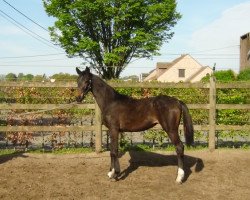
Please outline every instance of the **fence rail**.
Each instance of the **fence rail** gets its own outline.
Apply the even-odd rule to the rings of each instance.
[[[11,103],[2,103],[4,104],[0,104],[0,110],[12,110],[10,109],[19,110],[42,110],[61,109],[70,109],[74,108],[79,109],[95,109],[95,104],[71,104],[73,105],[67,104],[29,104]],[[215,108],[218,109],[238,109],[236,110],[243,109],[250,109],[250,104],[216,104]],[[210,108],[210,104],[187,104],[188,108],[191,109],[204,109],[209,110]]]
[[[194,129],[200,131],[209,131],[209,149],[214,151],[215,147],[215,132],[219,130],[241,130],[250,131],[250,125],[244,125],[243,126],[237,125],[216,125],[216,109],[243,109],[250,110],[250,104],[216,104],[216,89],[233,88],[239,88],[250,89],[250,82],[236,83],[215,83],[215,79],[211,78],[209,83],[206,84],[202,83],[132,83],[110,83],[110,85],[117,88],[121,87],[136,88],[205,88],[209,89],[209,104],[186,104],[191,109],[203,109],[209,111],[209,124],[205,125],[194,125]],[[95,125],[59,126],[0,126],[0,132],[58,132],[62,131],[66,132],[71,131],[95,131],[96,141],[96,151],[100,153],[102,146],[102,131],[106,131],[107,129],[101,122],[101,115],[100,110],[96,104],[31,104],[9,103],[0,103],[0,110],[38,110],[67,109],[77,108],[78,109],[90,109],[95,110]],[[53,83],[15,82],[0,82],[0,87],[25,87],[34,88],[38,87],[47,88],[75,88],[77,83],[69,82],[65,83],[63,82]],[[160,129],[162,128],[158,125],[153,128],[156,129]],[[184,130],[182,126],[180,126],[180,130]]]
[[[204,83],[200,82],[194,83],[169,83],[149,82],[108,82],[112,87],[119,88],[127,87],[128,88],[210,88],[211,84],[212,83]],[[77,86],[76,82],[53,82],[55,83],[47,82],[17,82],[1,81],[0,83],[0,87],[27,87],[34,88],[32,87],[51,88],[57,88],[55,87],[62,88],[73,88],[77,87]],[[239,88],[243,89],[241,88],[249,89],[250,87],[250,82],[232,82],[230,83],[216,83],[216,88],[218,89]]]

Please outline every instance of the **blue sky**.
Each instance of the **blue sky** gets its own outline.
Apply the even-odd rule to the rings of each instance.
[[[188,53],[203,65],[213,66],[216,62],[216,70],[232,69],[237,73],[239,69],[239,48],[240,36],[250,31],[250,0],[208,0],[204,1],[192,0],[177,0],[178,4],[178,11],[182,14],[182,18],[173,29],[175,33],[173,38],[162,46],[161,51],[162,56],[157,56],[150,60],[145,59],[135,60],[125,69],[122,75],[123,76],[148,72],[155,68],[157,62],[169,62],[182,54]],[[55,73],[61,72],[75,74],[75,66],[81,66],[83,60],[76,58],[68,58],[60,47],[56,47],[40,38],[41,37],[50,40],[48,32],[39,27],[21,15],[1,0],[0,1],[0,74],[6,74],[11,72],[20,73],[45,74],[49,76]],[[46,15],[41,0],[5,0],[23,13],[44,27],[53,26],[54,19]],[[39,41],[33,38],[31,33],[27,34],[27,30],[21,26],[22,30],[16,26],[16,22],[23,25],[36,34],[35,37],[44,42]],[[7,15],[17,21],[13,22]]]

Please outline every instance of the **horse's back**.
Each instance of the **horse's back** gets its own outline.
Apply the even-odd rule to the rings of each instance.
[[[165,110],[180,108],[181,104],[180,103],[176,98],[164,95],[160,95],[160,96],[145,98],[140,99],[128,98],[124,98],[118,99],[112,102],[107,106],[105,110],[105,114],[115,114],[115,115],[119,114],[123,114],[128,116],[128,118],[131,114],[134,115],[144,115],[148,114],[153,115],[155,112],[162,111],[162,109],[167,109]]]

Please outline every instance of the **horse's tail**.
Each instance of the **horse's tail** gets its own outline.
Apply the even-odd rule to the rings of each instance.
[[[191,116],[188,109],[186,104],[184,102],[180,101],[182,107],[183,115],[183,120],[184,134],[186,142],[187,145],[189,146],[193,144],[194,142],[194,130]]]

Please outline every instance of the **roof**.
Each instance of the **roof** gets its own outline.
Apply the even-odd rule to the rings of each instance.
[[[174,65],[186,56],[189,54],[184,54],[182,55],[171,62],[157,62],[156,66],[157,64],[156,68],[161,69],[167,69],[173,66]]]
[[[204,66],[206,67],[203,67],[200,69],[186,80],[187,82],[192,80],[193,79],[203,71],[209,66]]]
[[[171,63],[167,62],[157,62],[156,67],[156,68],[161,69],[167,69]]]
[[[190,81],[197,77],[200,74],[205,70],[207,69],[207,66],[205,67],[202,66],[197,60],[193,58],[188,54],[184,54],[182,55],[171,62],[157,62],[156,67],[157,68],[150,72],[150,74],[143,80],[146,81],[158,80],[163,79],[160,77],[164,76],[164,74],[168,73],[168,71],[172,69],[172,67],[176,66],[177,64],[187,56],[193,59],[193,61],[197,63],[197,65],[201,67],[202,68],[197,71],[195,71],[192,75],[188,77],[185,81]]]
[[[183,55],[179,57],[171,62],[157,62],[156,67],[157,68],[151,71],[150,72],[148,76],[144,79],[144,81],[155,80],[168,70],[170,68],[183,58],[187,55]]]
[[[250,32],[248,33],[247,33],[241,36],[241,38],[242,40],[250,37]]]
[[[161,76],[163,74],[169,69],[181,60],[186,56],[189,54],[184,54],[182,55],[171,62],[157,62],[156,67],[156,69],[152,70],[148,76],[144,79],[144,81],[155,80]]]

